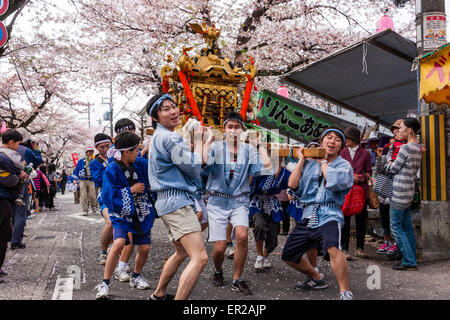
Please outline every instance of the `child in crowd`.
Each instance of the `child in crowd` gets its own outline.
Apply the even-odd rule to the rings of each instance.
[[[15,168],[14,172],[10,172],[2,169],[0,169],[0,184],[5,187],[12,188],[15,200],[16,205],[21,206],[26,206],[23,197],[25,184],[24,179],[28,178],[27,174],[24,171],[25,165],[25,161],[21,162],[21,155],[17,151],[22,140],[22,136],[19,132],[15,130],[10,129],[5,131],[2,135],[2,144],[0,147],[0,152],[10,159]]]
[[[121,154],[111,163],[107,167],[103,176],[103,180],[101,197],[109,211],[110,220],[113,226],[113,233],[114,241],[106,262],[103,281],[97,287],[98,291],[96,299],[110,299],[110,282],[111,276],[118,262],[120,253],[127,242],[129,242],[128,233],[132,233],[132,242],[139,247],[130,281],[130,286],[139,289],[148,289],[150,284],[140,275],[148,256],[150,242],[150,233],[153,223],[156,214],[149,198],[148,181],[148,159],[138,158],[140,138],[135,134],[128,131],[124,131],[117,135],[115,141],[115,146]]]
[[[284,215],[281,203],[277,196],[281,191],[288,188],[288,183],[290,172],[286,168],[282,166],[283,162],[283,158],[279,158],[277,164],[273,163],[273,166],[277,168],[274,175],[260,176],[252,179],[251,190],[252,191],[249,212],[249,217],[254,223],[254,227],[253,231],[255,239],[257,254],[257,258],[254,266],[257,272],[266,269],[271,268],[271,264],[268,258],[269,255],[278,245],[279,224]]]

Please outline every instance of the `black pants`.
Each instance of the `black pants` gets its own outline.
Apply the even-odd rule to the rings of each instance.
[[[49,208],[49,194],[46,188],[46,186],[42,187],[41,185],[41,189],[39,192],[38,198],[39,202],[39,206],[42,208],[46,207]]]
[[[283,223],[282,232],[284,232],[288,233],[290,229],[290,215],[286,212],[288,207],[290,203],[289,201],[281,201],[284,217],[283,219]]]
[[[51,182],[50,188],[50,193],[48,195],[48,201],[47,199],[48,206],[47,206],[50,210],[50,208],[54,208],[54,198],[56,194],[57,190],[57,187],[55,182]]]
[[[255,239],[255,241],[264,241],[264,245],[268,253],[271,253],[278,245],[278,235],[280,227],[279,224],[272,221],[272,217],[264,213],[256,213],[251,217],[254,223],[254,227],[253,231]]]
[[[0,197],[0,209],[1,207],[0,214],[0,269],[4,262],[6,256],[7,244],[10,240],[12,234],[11,225],[11,219],[13,210],[11,202],[8,200]]]
[[[364,249],[364,242],[367,229],[367,220],[368,214],[367,209],[368,201],[366,201],[365,207],[361,213],[355,215],[356,228],[357,236],[356,248]],[[342,229],[341,242],[342,249],[348,251],[349,249],[350,230],[350,226],[351,216],[345,216],[344,219],[345,223]]]
[[[380,203],[379,211],[380,215],[381,223],[383,231],[383,235],[385,236],[389,236],[391,235],[390,228],[390,207],[389,203],[388,205]]]
[[[64,182],[62,181],[60,185],[61,194],[62,194],[64,195],[66,187],[66,182]]]

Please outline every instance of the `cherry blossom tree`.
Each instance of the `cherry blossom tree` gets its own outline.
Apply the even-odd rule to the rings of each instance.
[[[47,129],[42,133],[37,134],[34,136],[39,143],[45,163],[53,163],[59,166],[64,164],[63,159],[71,159],[71,154],[76,153],[80,156],[84,155],[85,148],[89,146],[93,146],[94,137],[97,128],[88,128],[83,124],[77,121],[75,121],[69,116],[63,114],[53,115],[48,119],[49,123]]]
[[[80,32],[77,36],[79,40],[79,47],[85,48],[85,60],[94,62],[100,76],[113,81],[119,92],[127,92],[137,87],[147,93],[157,90],[161,80],[159,70],[165,63],[164,59],[169,54],[175,57],[180,55],[183,47],[203,46],[203,40],[189,28],[189,23],[205,21],[221,30],[220,44],[223,56],[229,57],[239,67],[250,55],[255,59],[258,70],[257,87],[272,89],[278,87],[277,77],[320,58],[334,51],[375,32],[376,21],[384,9],[389,8],[394,18],[401,14],[408,16],[407,22],[397,22],[397,29],[402,35],[413,38],[414,34],[414,9],[412,4],[407,4],[406,8],[396,9],[391,0],[374,1],[370,0],[263,0],[241,1],[186,0],[182,2],[134,0],[120,2],[114,1],[72,0]],[[87,76],[92,82],[98,79]],[[93,72],[91,68],[85,71]]]
[[[414,38],[414,9],[411,3],[401,9],[395,8],[391,0],[207,0],[164,1],[160,0],[131,0],[123,1],[101,0],[63,0],[55,2],[26,0],[12,0],[7,19],[14,31],[7,45],[0,54],[0,70],[2,77],[0,84],[0,117],[11,127],[21,126],[36,134],[54,133],[48,140],[49,145],[56,145],[54,139],[59,134],[73,129],[61,127],[61,121],[51,121],[60,117],[82,113],[87,103],[82,101],[86,91],[93,88],[97,89],[106,88],[112,83],[116,94],[128,97],[139,95],[150,95],[159,90],[161,82],[160,71],[168,55],[178,58],[185,47],[194,47],[196,51],[204,46],[204,40],[190,28],[189,24],[205,21],[221,30],[219,41],[223,56],[228,57],[239,67],[252,56],[258,71],[255,86],[261,89],[277,90],[279,84],[278,77],[314,61],[375,32],[376,21],[385,8],[389,8],[396,24],[396,31],[409,38]],[[144,107],[130,104],[119,110],[134,112]],[[405,18],[401,21],[395,19],[401,15]],[[309,96],[305,95],[305,100],[314,101]],[[62,143],[69,138],[60,136]],[[71,143],[66,142],[63,149]]]
[[[39,143],[46,163],[52,163],[59,164],[61,159],[78,149],[82,149],[93,142],[93,132],[82,123],[76,120],[79,114],[85,112],[87,103],[83,101],[83,92],[88,88],[78,80],[78,68],[75,57],[81,53],[64,38],[71,24],[62,23],[53,28],[45,27],[46,20],[53,22],[58,12],[53,11],[51,3],[39,1],[10,1],[10,8],[4,16],[8,15],[9,26],[15,25],[15,31],[10,37],[9,41],[0,54],[0,71],[1,75],[0,88],[0,119],[6,123],[7,128],[23,127],[34,135],[32,139]]]

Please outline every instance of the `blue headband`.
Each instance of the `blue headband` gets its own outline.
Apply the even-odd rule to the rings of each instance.
[[[337,129],[331,129],[333,128],[329,129],[328,129],[322,132],[320,140],[322,140],[325,135],[330,132],[334,132],[339,134],[341,137],[343,142],[342,143],[344,146],[345,144],[345,140],[346,142],[345,136],[341,131]]]
[[[154,109],[154,108],[159,107],[164,100],[168,99],[175,103],[175,102],[172,97],[172,96],[168,94],[165,94],[162,96],[155,102],[153,104],[149,110],[148,113],[149,116],[151,116]]]
[[[315,142],[310,142],[307,146],[307,148],[309,148],[314,145],[318,147],[322,146],[319,144],[321,143]]]
[[[226,123],[230,121],[235,121],[239,122],[242,126],[242,127],[244,131],[246,127],[245,126],[244,122],[238,118],[231,117],[231,118],[226,119],[223,123],[223,127],[225,127]]]

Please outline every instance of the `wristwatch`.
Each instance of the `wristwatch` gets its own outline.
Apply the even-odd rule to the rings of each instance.
[[[322,159],[321,164],[328,164],[328,160],[323,160]]]

